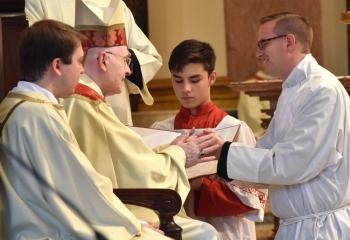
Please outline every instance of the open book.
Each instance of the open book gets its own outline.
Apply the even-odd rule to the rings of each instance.
[[[153,128],[149,128],[139,127],[129,126],[129,128],[141,136],[148,147],[149,146],[150,148],[154,148],[160,145],[170,144],[176,137],[180,136],[182,132],[181,131],[167,130],[157,129]]]
[[[177,137],[189,129],[166,130],[151,128],[136,127],[130,126],[129,128],[141,136],[146,144],[151,148],[154,148],[160,145],[169,144]],[[217,160],[213,161],[201,163],[186,169],[187,174],[189,179],[205,175],[215,174],[217,169]],[[235,141],[239,135],[240,124],[221,128],[215,128],[214,130],[226,141]],[[194,134],[200,134],[204,129],[196,129]]]

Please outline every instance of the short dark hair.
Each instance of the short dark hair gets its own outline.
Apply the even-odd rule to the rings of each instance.
[[[308,20],[304,17],[294,13],[286,12],[282,12],[264,17],[259,20],[261,25],[268,22],[272,21],[276,21],[275,30],[274,28],[275,33],[279,35],[291,33],[295,35],[297,41],[301,43],[304,48],[302,49],[303,53],[310,53],[313,39],[313,31],[311,26]]]
[[[198,63],[203,64],[204,69],[210,74],[212,73],[215,67],[216,56],[213,49],[210,44],[193,39],[183,41],[174,48],[169,59],[168,65],[170,72],[181,72],[185,65],[192,63]]]
[[[70,26],[61,22],[53,20],[42,20],[35,23],[24,31],[21,36],[19,47],[20,63],[20,68],[23,80],[31,82],[34,82],[40,79],[46,71],[53,59],[60,58],[64,64],[70,64],[72,60],[72,56],[74,52],[85,39],[85,37]]]

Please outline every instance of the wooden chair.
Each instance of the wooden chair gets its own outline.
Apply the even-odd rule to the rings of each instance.
[[[169,189],[123,189],[119,188],[114,190],[114,194],[116,194],[121,201],[126,204],[130,204],[144,207],[152,209],[156,212],[159,217],[160,224],[159,228],[164,232],[166,236],[170,237],[176,240],[180,240],[183,238],[181,237],[182,229],[174,221],[173,216],[177,214],[180,210],[182,205],[181,199],[179,195],[176,191]]]

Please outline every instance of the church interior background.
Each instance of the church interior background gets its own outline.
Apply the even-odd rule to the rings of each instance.
[[[238,94],[226,86],[230,81],[237,82],[243,81],[254,75],[258,69],[255,60],[256,31],[258,26],[258,19],[262,16],[281,11],[295,12],[308,17],[314,30],[314,41],[312,52],[318,62],[337,75],[342,76],[348,75],[349,71],[348,56],[349,48],[348,44],[349,34],[347,25],[340,22],[340,14],[350,8],[350,0],[338,0],[334,1],[324,0],[266,0],[262,1],[252,0],[181,0],[175,1],[153,0],[124,0],[132,11],[137,23],[154,44],[163,58],[163,66],[154,79],[149,83],[149,89],[155,100],[155,105],[147,106],[136,96],[131,96],[134,125],[143,126],[149,126],[153,121],[165,118],[175,113],[179,105],[173,93],[167,63],[171,51],[181,40],[193,38],[210,43],[215,50],[217,57],[217,65],[218,81],[212,89],[212,100],[220,107],[232,114],[236,114],[238,98]],[[0,98],[3,98],[19,79],[17,51],[18,35],[27,25],[23,12],[24,0],[1,0],[0,7]],[[273,218],[268,212],[265,222],[257,225],[258,239],[270,239],[273,235]]]

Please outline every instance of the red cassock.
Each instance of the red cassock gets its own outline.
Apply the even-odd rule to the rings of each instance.
[[[195,191],[195,212],[197,216],[206,217],[232,216],[241,215],[254,209],[245,205],[240,200],[225,184],[221,179],[211,179],[208,177],[202,177],[202,184],[200,189]],[[216,106],[211,102],[207,104],[199,107],[195,116],[191,115],[190,110],[182,107],[175,117],[174,124],[174,129],[192,129],[193,127],[198,128],[215,128],[227,114],[227,113]]]

